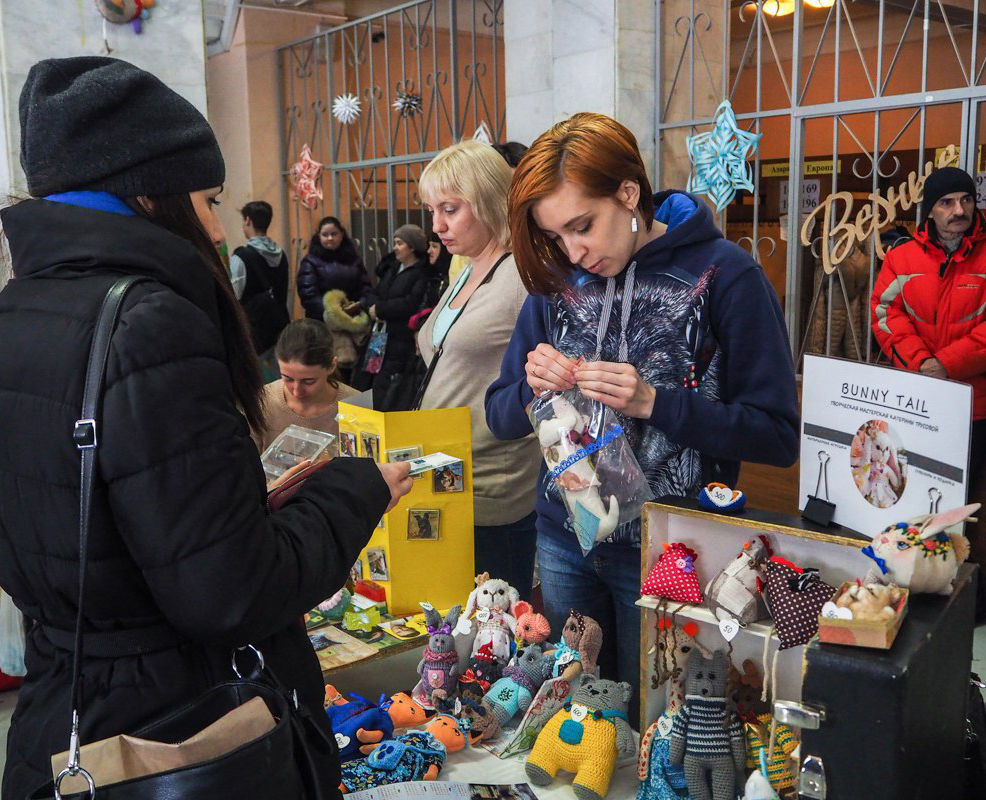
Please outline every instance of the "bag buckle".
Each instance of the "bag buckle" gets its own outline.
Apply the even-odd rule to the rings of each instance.
[[[65,778],[80,775],[87,781],[90,800],[95,796],[95,785],[91,774],[80,765],[79,722],[78,710],[73,708],[72,717],[68,764],[58,775],[54,782],[54,800],[62,800],[61,785]]]
[[[81,450],[86,449],[92,449],[97,446],[96,423],[95,419],[90,418],[86,419],[76,420],[73,431],[73,440],[77,448]]]

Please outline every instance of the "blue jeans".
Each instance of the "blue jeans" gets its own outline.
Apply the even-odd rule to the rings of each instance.
[[[491,577],[502,579],[518,590],[520,599],[530,602],[532,593],[535,556],[537,546],[536,513],[532,512],[516,522],[497,526],[474,526],[474,560],[476,575],[487,571]]]
[[[605,543],[598,545],[585,557],[574,537],[565,540],[541,534],[538,538],[538,567],[545,613],[552,630],[551,641],[557,641],[570,609],[574,609],[596,620],[602,628],[603,638],[599,659],[600,677],[628,682],[633,689],[629,710],[630,721],[634,729],[638,727],[639,705],[639,682],[640,610],[635,604],[640,596],[640,549],[635,547]]]

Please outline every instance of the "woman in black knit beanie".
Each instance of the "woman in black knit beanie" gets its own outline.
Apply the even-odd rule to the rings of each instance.
[[[411,487],[406,465],[342,458],[314,474],[275,517],[266,512],[264,475],[248,429],[263,424],[259,369],[245,323],[215,246],[225,235],[214,210],[226,175],[223,159],[211,127],[193,106],[146,71],[112,58],[84,57],[41,61],[31,68],[20,98],[21,161],[32,198],[0,211],[15,277],[0,294],[0,414],[0,584],[33,624],[27,639],[27,671],[9,733],[1,796],[19,800],[51,780],[51,757],[69,747],[70,683],[79,580],[79,454],[71,436],[82,402],[84,374],[98,311],[109,287],[124,275],[144,277],[126,296],[111,343],[102,398],[83,620],[80,744],[135,731],[232,677],[231,650],[251,642],[315,719],[322,719],[323,677],[300,620],[303,613],[340,588],[383,512]],[[338,775],[337,755],[329,752],[320,770],[331,778]]]

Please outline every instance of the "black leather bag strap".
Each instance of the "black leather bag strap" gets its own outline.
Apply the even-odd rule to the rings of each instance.
[[[86,371],[81,414],[74,426],[72,438],[80,453],[80,503],[78,604],[74,640],[71,692],[72,716],[68,765],[61,775],[83,773],[79,765],[79,735],[80,681],[83,653],[82,627],[87,559],[87,548],[91,517],[96,449],[98,445],[98,424],[103,387],[111,340],[118,320],[125,295],[134,284],[148,279],[141,276],[128,276],[115,281],[103,299],[97,318]]]

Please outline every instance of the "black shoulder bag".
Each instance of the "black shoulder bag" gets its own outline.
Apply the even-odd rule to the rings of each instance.
[[[285,689],[265,664],[261,653],[250,645],[232,653],[232,672],[239,678],[216,685],[195,700],[130,734],[137,738],[166,743],[181,743],[238,707],[257,697],[263,699],[276,724],[266,733],[218,757],[200,763],[98,786],[80,761],[81,675],[84,647],[90,637],[99,655],[132,655],[159,647],[163,637],[159,628],[120,632],[118,641],[109,642],[106,634],[84,634],[82,628],[88,544],[101,397],[111,338],[118,319],[123,298],[133,284],[146,278],[131,276],[118,280],[109,290],[100,308],[87,366],[81,418],[74,424],[73,439],[81,455],[79,588],[74,641],[59,642],[73,651],[71,694],[72,708],[68,763],[55,780],[34,794],[32,798],[123,800],[159,800],[163,798],[235,797],[239,800],[268,800],[274,796],[323,800],[339,798],[340,773],[337,747],[327,717],[315,718],[298,700],[296,692]],[[88,790],[63,795],[60,788],[68,777],[80,776],[88,785]],[[237,663],[238,651],[251,651],[257,665],[243,677]],[[173,632],[174,643],[181,639]]]
[[[462,307],[443,337],[441,342],[433,355],[427,370],[421,382],[410,410],[420,410],[421,403],[425,392],[429,384],[437,364],[443,352],[444,344],[452,328],[465,311],[467,305],[477,291],[491,281],[497,269],[512,253],[507,252],[497,260],[480,284]],[[436,309],[433,313],[438,314],[441,309]]]

